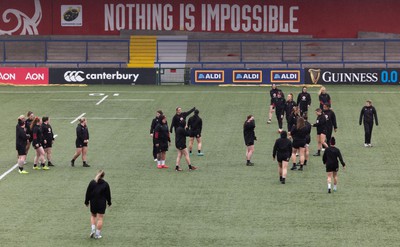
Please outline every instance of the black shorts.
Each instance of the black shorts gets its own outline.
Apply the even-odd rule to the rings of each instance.
[[[76,141],[76,148],[81,148],[86,147],[89,145],[86,143]]]
[[[339,168],[338,165],[328,165],[327,163],[326,168],[326,172],[338,172]]]
[[[250,146],[254,145],[254,141],[248,141],[250,142],[245,142],[246,147],[247,146]]]
[[[26,146],[17,146],[16,149],[18,153],[19,156],[26,155]]]
[[[288,162],[290,160],[291,154],[278,154],[277,157],[277,161],[280,163],[282,163],[282,161],[286,161]]]
[[[47,141],[47,143],[42,143],[43,148],[47,149],[45,148],[51,148],[52,146],[52,141]]]
[[[37,143],[40,145],[38,147],[32,143],[33,148],[36,149],[43,146],[42,145],[41,143]]]
[[[201,137],[201,132],[199,131],[192,131],[194,130],[190,131],[189,137],[194,137],[198,138]]]
[[[106,209],[106,205],[105,203],[100,205],[101,204],[94,204],[90,203],[90,210],[92,214],[105,214]]]
[[[301,148],[305,148],[307,143],[306,142],[305,140],[294,140],[292,145],[294,149],[295,148],[296,149]]]
[[[183,150],[188,147],[185,145],[182,146],[177,146],[175,147],[179,150]]]
[[[326,133],[326,130],[320,130],[318,131],[317,129],[317,135],[321,135],[322,134],[326,135],[327,131]]]
[[[168,150],[168,143],[160,143],[158,147],[158,153],[163,152],[169,151]]]

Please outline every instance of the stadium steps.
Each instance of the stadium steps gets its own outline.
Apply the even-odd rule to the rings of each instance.
[[[130,60],[126,67],[131,68],[154,68],[155,59],[156,53],[156,43],[157,39],[156,36],[130,36]]]

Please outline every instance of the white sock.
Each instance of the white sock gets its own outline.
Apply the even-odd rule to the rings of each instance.
[[[337,185],[334,185],[333,189],[336,190],[337,190]]]
[[[96,228],[95,225],[91,225],[91,230],[94,232]]]
[[[328,183],[328,189],[331,189],[331,185],[332,184]]]
[[[99,236],[100,236],[100,232],[101,234],[100,230],[96,230],[96,235]]]
[[[165,160],[162,160],[161,163],[161,165],[165,165]]]
[[[157,160],[157,165],[161,165],[161,160]]]

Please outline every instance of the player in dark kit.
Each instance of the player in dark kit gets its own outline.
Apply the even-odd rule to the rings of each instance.
[[[178,127],[175,130],[175,144],[178,152],[176,162],[176,166],[175,170],[178,171],[183,171],[180,167],[180,161],[182,157],[183,156],[184,156],[190,171],[195,170],[198,168],[196,167],[191,165],[191,163],[187,147],[186,146],[186,137],[189,136],[189,132],[185,130],[186,123],[184,119],[182,118],[180,122]]]
[[[177,107],[176,109],[176,113],[172,119],[170,130],[170,133],[173,133],[173,129],[176,129],[179,125],[180,119],[183,118],[186,122],[186,117],[191,114],[191,113],[195,111],[196,108],[194,107],[188,111],[183,113],[181,107]]]
[[[365,105],[361,110],[359,122],[360,126],[363,122],[364,125],[365,137],[364,147],[372,147],[371,141],[374,119],[375,117],[375,123],[378,127],[378,119],[376,110],[373,105],[372,107],[372,102],[371,100],[367,100]]]
[[[308,121],[308,116],[306,113],[302,115],[305,121],[305,126],[307,134],[306,137],[306,141],[305,156],[304,165],[307,165],[307,161],[309,160],[309,145],[311,141],[311,134],[312,126]]]
[[[334,111],[331,110],[330,105],[326,104],[324,104],[323,107],[323,114],[325,115],[326,121],[326,142],[329,146],[330,144],[330,138],[331,140],[333,129],[336,133],[337,131],[337,127],[336,116],[334,112]]]
[[[300,92],[297,98],[297,105],[299,106],[300,110],[300,112],[301,116],[302,116],[308,112],[308,108],[310,107],[311,103],[311,97],[309,93],[307,91],[307,87],[303,87],[302,90],[301,94]]]
[[[36,152],[36,155],[34,161],[34,165],[33,169],[38,170],[42,169],[45,170],[49,170],[50,168],[49,167],[45,165],[45,156],[44,158],[45,153],[43,147],[43,135],[41,129],[41,120],[39,117],[35,117],[31,124],[32,136],[33,136],[32,145]],[[41,166],[41,168],[38,166],[38,162],[40,162]]]
[[[286,131],[282,131],[280,135],[282,137],[276,140],[273,149],[273,159],[274,161],[277,156],[278,166],[278,171],[280,178],[280,182],[284,185],[286,180],[287,174],[287,169],[288,163],[290,159],[292,151],[292,145],[291,141],[287,138],[287,133]]]
[[[271,96],[269,111],[269,117],[267,123],[270,124],[271,122],[272,116],[272,112],[273,114],[275,107],[274,109],[274,104],[276,97],[277,99],[278,92],[280,92],[282,97],[283,98],[284,98],[284,94],[283,94],[282,90],[278,89],[276,85],[277,84],[272,84],[270,92],[270,98]]]
[[[74,163],[77,158],[82,154],[83,167],[89,167],[91,166],[87,164],[87,154],[89,138],[89,133],[87,125],[87,119],[83,117],[78,121],[81,122],[77,125],[76,132],[76,136],[77,136],[75,144],[76,144],[76,151],[71,161],[71,166],[74,167]]]
[[[199,111],[197,108],[194,112],[194,116],[190,117],[188,121],[188,126],[190,135],[189,144],[189,152],[191,155],[193,146],[194,140],[195,137],[198,144],[197,147],[198,151],[197,155],[199,156],[203,156],[205,155],[201,152],[202,146],[202,140],[201,136],[202,126],[202,120],[199,116]]]
[[[294,106],[290,115],[288,122],[288,131],[290,136],[290,132],[293,127],[294,125],[295,127],[297,123],[297,119],[300,118],[300,111],[298,106]]]
[[[294,94],[290,93],[287,95],[287,99],[285,105],[285,109],[284,111],[287,123],[287,128],[289,132],[291,130],[290,121],[291,114],[292,112],[294,107],[297,106],[296,101],[295,103],[293,99],[293,95]]]
[[[317,139],[318,145],[317,143],[318,149],[317,153],[312,156],[320,156],[321,149],[328,146],[326,143],[326,121],[327,123],[326,118],[323,114],[321,109],[317,107],[316,111],[317,119],[315,124],[312,126],[317,128]]]
[[[25,130],[25,123],[24,119],[18,119],[18,122],[16,126],[16,148],[18,155],[18,162],[17,162],[19,169],[19,173],[22,174],[27,174],[30,173],[26,171],[23,166],[26,159],[26,147],[29,137],[26,133]]]
[[[299,171],[302,171],[305,159],[305,149],[307,144],[306,141],[306,137],[308,133],[308,130],[306,129],[305,120],[301,117],[297,119],[296,127],[294,125],[291,131],[291,135],[293,139],[292,148],[292,159],[293,165],[291,169],[292,170],[296,170],[296,154],[298,151],[300,158],[300,166]]]
[[[150,135],[153,139],[154,131],[155,127],[161,122],[160,120],[160,116],[164,114],[163,113],[161,110],[157,110],[159,111],[156,111],[156,116],[152,121],[150,129]],[[153,143],[153,155],[154,161],[157,161],[157,152],[158,148],[156,147],[154,141]]]
[[[335,147],[335,138],[333,137],[332,136],[330,145],[331,146],[326,149],[322,158],[324,165],[325,163],[327,175],[328,193],[331,193],[331,185],[332,175],[334,180],[334,184],[333,191],[336,192],[337,190],[337,174],[339,169],[338,160],[339,159],[343,167],[344,170],[345,168],[345,163],[343,160],[341,153],[339,149]]]
[[[278,132],[279,134],[282,130],[283,126],[283,121],[285,109],[286,103],[285,99],[282,97],[282,93],[280,92],[278,92],[277,96],[273,104],[275,111],[278,123],[278,127],[279,127]]]
[[[41,128],[43,135],[43,146],[45,153],[47,156],[48,166],[54,166],[51,161],[52,159],[52,145],[54,141],[54,137],[53,130],[50,124],[49,123],[49,117],[42,117],[42,123]]]
[[[105,173],[101,169],[97,174],[95,178],[89,184],[86,191],[85,200],[84,204],[88,207],[90,204],[91,220],[91,229],[90,238],[98,239],[102,238],[101,232],[103,225],[104,215],[106,210],[106,206],[112,206],[111,197],[111,192],[109,184],[104,180]]]
[[[166,118],[165,114],[160,116],[161,123],[160,123],[156,126],[154,130],[153,141],[154,142],[156,147],[157,147],[157,168],[160,169],[164,168],[168,168],[168,167],[165,163],[166,157],[166,153],[171,142],[170,136],[168,131],[168,127]],[[179,126],[179,121],[178,123],[178,128]]]
[[[254,130],[256,126],[255,125],[254,115],[249,115],[243,126],[243,131],[245,144],[247,148],[246,151],[246,158],[247,160],[246,165],[248,166],[252,166],[255,164],[251,162],[251,158],[253,154],[254,150],[254,141],[257,140],[255,135],[255,131]]]
[[[31,144],[33,140],[33,136],[31,128],[31,124],[35,117],[32,111],[28,111],[26,117],[27,117],[25,123],[26,133],[28,136],[29,137],[26,148],[26,153],[28,154],[30,148],[30,144]]]
[[[325,104],[329,104],[331,107],[331,100],[330,96],[327,92],[325,87],[321,87],[319,92],[318,95],[319,95],[320,109],[323,109],[323,105]]]

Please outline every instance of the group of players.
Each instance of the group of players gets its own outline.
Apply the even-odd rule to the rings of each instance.
[[[50,124],[50,120],[48,116],[45,116],[41,118],[34,115],[33,111],[29,111],[26,115],[20,115],[17,120],[16,131],[16,147],[18,159],[17,162],[20,174],[28,174],[29,172],[24,169],[24,164],[26,164],[26,158],[31,145],[34,148],[35,152],[33,170],[49,170],[51,166],[55,166],[52,162],[52,146],[55,139],[52,126]],[[89,140],[89,135],[86,118],[82,117],[79,121],[79,123],[76,129],[76,150],[71,162],[71,166],[74,167],[75,159],[82,154],[83,167],[90,167],[86,161],[87,148]],[[47,164],[45,163],[47,158]]]
[[[175,170],[177,171],[181,171],[180,162],[184,156],[190,172],[191,171],[198,169],[196,166],[192,165],[190,158],[195,138],[197,142],[197,156],[201,156],[205,155],[201,152],[202,144],[201,134],[202,128],[202,120],[199,115],[199,110],[194,107],[186,112],[182,112],[181,107],[176,107],[176,114],[173,116],[170,128],[168,128],[167,118],[160,109],[156,112],[156,116],[152,121],[150,129],[150,135],[153,139],[153,153],[154,161],[157,161],[157,169],[169,168],[166,164],[166,153],[171,143],[170,133],[175,132],[175,145],[177,150],[177,154]],[[186,145],[186,139],[189,135],[190,139],[189,144],[189,150]],[[194,115],[186,122],[186,118],[194,111]]]
[[[49,123],[49,117],[45,116],[41,118],[35,116],[33,112],[29,111],[26,116],[22,115],[18,117],[17,121],[16,130],[16,148],[18,156],[18,163],[19,173],[24,174],[30,173],[24,169],[24,165],[26,162],[26,157],[31,145],[35,150],[34,166],[33,167],[34,170],[50,170],[49,166],[54,166],[51,161],[52,155],[52,146],[54,139],[53,129]],[[45,163],[47,157],[47,166]]]
[[[344,168],[345,166],[340,150],[335,147],[336,140],[332,135],[333,131],[337,131],[337,124],[335,112],[331,108],[331,99],[324,86],[320,88],[319,95],[319,99],[320,107],[315,110],[317,117],[316,121],[313,125],[308,122],[308,113],[311,102],[311,96],[307,91],[307,87],[303,87],[297,98],[297,103],[293,99],[293,94],[289,94],[285,101],[283,92],[274,83],[270,92],[271,98],[269,116],[267,123],[270,124],[273,112],[275,111],[278,123],[280,138],[276,140],[273,149],[273,159],[278,161],[278,170],[281,184],[286,184],[288,162],[292,159],[293,165],[291,170],[297,170],[302,171],[309,158],[309,146],[311,139],[310,135],[312,127],[316,127],[317,133],[317,151],[313,156],[321,156],[321,151],[325,151],[323,155],[322,160],[326,167],[328,188],[328,193],[332,192],[331,183],[332,177],[334,181],[333,191],[337,191],[337,174],[339,167],[339,160]],[[375,124],[378,125],[377,112],[369,99],[361,111],[359,124],[364,123],[365,137],[364,147],[372,147],[371,140],[372,128],[375,120]],[[250,161],[254,150],[254,142],[256,139],[254,131],[255,127],[254,116],[249,115],[244,124],[243,129],[245,144],[247,148],[246,152],[247,166],[255,165]],[[283,119],[286,114],[287,124],[287,132],[283,130]],[[296,156],[300,156],[299,163],[296,162]]]

